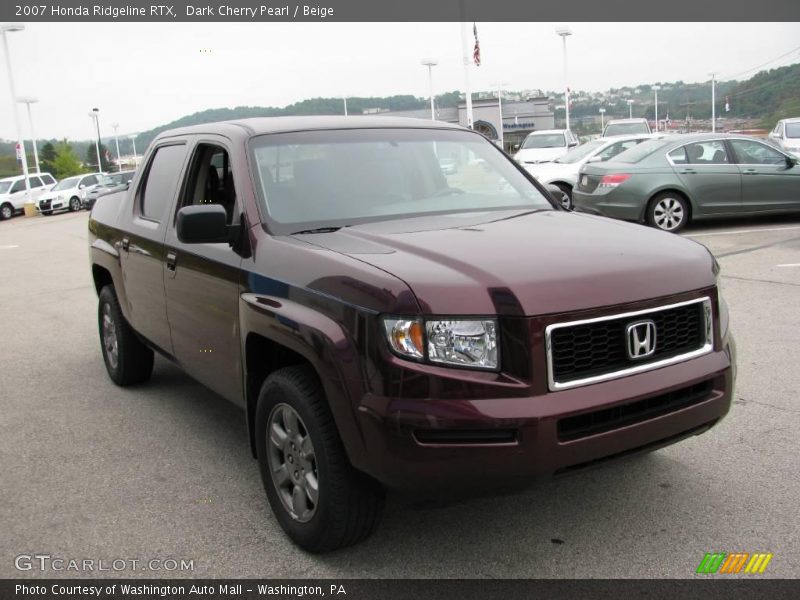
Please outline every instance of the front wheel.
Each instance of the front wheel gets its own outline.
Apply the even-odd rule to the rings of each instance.
[[[79,198],[77,197],[72,197],[69,202],[69,211],[72,212],[76,212],[80,210],[81,208],[81,202]]]
[[[558,183],[554,184],[561,192],[561,197],[558,199],[563,209],[570,211],[573,210],[572,197],[572,188],[566,184]]]
[[[113,285],[107,285],[100,292],[98,308],[98,324],[103,357],[109,377],[119,386],[130,386],[147,380],[152,374],[154,354],[137,336],[122,314]]]
[[[325,552],[354,544],[368,537],[378,524],[383,506],[383,490],[377,483],[354,469],[349,463],[317,375],[310,366],[291,366],[276,371],[267,378],[260,391],[255,420],[257,453],[262,479],[271,508],[282,528],[294,542],[309,552]]]
[[[13,206],[5,202],[0,208],[0,220],[5,220],[9,219],[13,216],[14,212]]]
[[[687,201],[681,196],[671,192],[667,192],[656,195],[648,206],[646,218],[648,224],[664,231],[673,232],[677,232],[687,225],[689,221],[689,211]]]

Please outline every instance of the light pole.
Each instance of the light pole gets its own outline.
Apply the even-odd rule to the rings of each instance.
[[[652,88],[654,91],[654,105],[655,107],[654,112],[656,131],[657,132],[659,131],[658,110],[658,91],[662,88],[658,85],[653,85]]]
[[[715,107],[715,77],[716,73],[710,73],[712,84],[712,116],[711,120],[712,122],[712,133],[714,133],[716,128]]]
[[[345,95],[343,98],[344,114],[344,116],[348,116],[347,102],[347,98]]]
[[[40,174],[40,166],[37,147],[32,118],[31,105],[39,100],[33,97],[18,97],[17,102],[26,104],[29,122],[30,132],[35,162],[36,172]]]
[[[604,108],[599,108],[599,112],[601,116],[601,134],[604,129],[604,114],[606,111],[606,109]]]
[[[428,70],[429,78],[429,90],[430,100],[431,120],[435,120],[435,104],[433,88],[432,72],[432,68],[438,65],[438,61],[428,58],[430,59],[423,59],[420,65],[427,66]]]
[[[570,130],[569,111],[569,88],[567,80],[567,59],[566,38],[572,34],[571,29],[567,27],[556,29],[556,34],[562,37],[563,55],[563,68],[564,74],[565,96],[565,108],[566,124],[565,129]]]
[[[508,84],[504,83],[496,83],[492,85],[497,89],[498,99],[499,121],[499,137],[500,147],[505,150],[504,145],[504,126],[502,104],[502,94],[503,88]]]
[[[627,100],[627,101],[629,108],[629,118],[633,119],[632,118],[632,105],[634,102],[634,100],[630,99]]]
[[[120,154],[119,144],[117,132],[120,123],[113,123],[112,126],[114,132],[116,148],[118,164],[118,171],[122,171],[122,166]]]
[[[16,32],[24,30],[24,25],[20,24],[5,24],[0,26],[0,33],[2,34],[4,53],[5,57],[14,117],[19,147],[21,151],[21,161],[25,183],[26,197],[25,204],[32,203],[30,195],[30,183],[27,160],[22,132],[20,124],[13,76],[7,38],[7,32]],[[26,215],[36,213],[30,213],[26,208]]]
[[[135,167],[138,167],[138,158],[136,150],[135,141],[136,138],[138,134],[131,134],[129,137],[132,142],[134,159],[134,163]]]
[[[90,118],[94,119],[94,123],[96,127],[96,131],[97,135],[95,142],[98,165],[97,164],[98,173],[102,172],[101,166],[100,143],[99,115],[99,108],[93,108],[92,112],[88,113]]]

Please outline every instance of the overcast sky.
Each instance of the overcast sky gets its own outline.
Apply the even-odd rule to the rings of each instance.
[[[87,113],[94,107],[100,108],[102,135],[112,135],[110,124],[118,121],[120,134],[143,131],[206,108],[249,106],[282,106],[308,98],[323,96],[381,96],[397,94],[428,95],[427,71],[419,61],[428,56],[440,61],[433,73],[436,93],[464,88],[459,23],[327,23],[160,24],[74,24],[30,23],[23,32],[8,35],[18,95],[37,96],[33,121],[38,137],[81,139],[91,138],[91,122]],[[708,80],[711,70],[726,78],[760,65],[800,46],[800,23],[573,23],[568,45],[570,88],[597,91],[619,86],[679,80],[694,82]],[[483,64],[471,70],[473,92],[505,82],[509,89],[561,89],[563,85],[561,40],[553,31],[560,23],[477,23]],[[0,138],[12,139],[15,135],[4,65],[0,67]],[[800,61],[800,49],[764,67],[768,68]]]

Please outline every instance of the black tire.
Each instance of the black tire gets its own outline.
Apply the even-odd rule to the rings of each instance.
[[[283,368],[273,373],[265,380],[259,395],[255,421],[257,452],[262,479],[271,508],[283,530],[298,545],[307,551],[317,553],[329,551],[355,544],[369,536],[379,523],[384,503],[384,491],[378,483],[353,468],[348,460],[316,372],[308,364]],[[266,433],[276,410],[286,410],[287,405],[299,416],[301,428],[311,440],[318,494],[313,514],[307,522],[302,522],[292,515],[282,499],[271,472],[269,455],[286,457],[282,452],[268,446],[273,444]]]
[[[562,207],[569,211],[573,210],[572,197],[572,189],[569,185],[562,183],[554,183],[554,185],[560,189],[563,194],[562,198],[559,200]]]
[[[680,194],[675,192],[667,191],[658,194],[652,198],[647,207],[646,218],[647,224],[653,227],[672,233],[676,233],[685,227],[690,222],[690,210],[687,200]]]
[[[52,215],[53,210],[44,210],[40,212],[42,213],[41,214],[45,216],[49,216]]]
[[[0,208],[0,220],[6,220],[11,218],[14,214],[14,209],[12,205],[8,203],[4,203]]]
[[[69,201],[69,211],[72,212],[77,212],[81,210],[81,202],[79,198],[77,197],[72,197]]]
[[[123,387],[137,384],[146,381],[152,374],[154,358],[154,353],[136,335],[122,314],[113,285],[107,285],[100,291],[98,306],[98,325],[101,344],[101,350],[109,377],[118,385]],[[104,323],[106,315],[113,324],[116,347],[116,356],[110,349]]]

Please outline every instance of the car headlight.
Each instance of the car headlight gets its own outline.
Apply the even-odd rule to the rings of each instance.
[[[498,354],[497,323],[495,319],[470,318],[458,319],[406,319],[393,317],[384,319],[384,326],[387,339],[393,351],[403,357],[436,364],[491,370],[495,370],[499,367]]]

